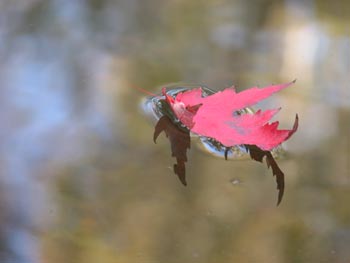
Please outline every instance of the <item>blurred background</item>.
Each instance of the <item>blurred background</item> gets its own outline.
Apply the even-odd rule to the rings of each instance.
[[[209,0],[203,1],[161,0],[0,0],[0,259],[1,263],[181,262],[350,262],[350,22],[350,1],[304,0],[251,0]],[[286,177],[286,191],[281,205],[276,207],[276,183],[266,165],[251,161],[227,161],[209,156],[193,146],[188,155],[187,172],[188,187],[184,187],[172,171],[172,159],[168,140],[162,134],[155,145],[152,140],[154,123],[145,116],[140,107],[140,101],[146,95],[132,87],[137,86],[158,94],[162,84],[182,81],[204,84],[213,89],[219,90],[234,84],[238,91],[254,86],[288,82],[297,78],[296,84],[260,104],[262,108],[283,107],[277,117],[283,128],[291,128],[296,112],[300,117],[300,129],[284,146],[288,152],[288,158],[277,160]]]

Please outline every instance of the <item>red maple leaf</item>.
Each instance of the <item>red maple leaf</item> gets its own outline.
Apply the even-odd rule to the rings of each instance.
[[[281,109],[276,109],[263,111],[259,110],[253,114],[237,114],[238,111],[254,104],[289,86],[295,82],[295,81],[289,83],[269,86],[262,89],[255,87],[236,93],[235,89],[232,87],[205,97],[202,96],[203,93],[201,88],[194,89],[179,93],[174,98],[167,94],[165,88],[162,90],[167,102],[176,116],[190,131],[199,135],[209,137],[218,141],[226,147],[245,144],[250,145],[255,145],[265,151],[269,151],[288,139],[298,129],[298,116],[296,116],[292,130],[278,130],[279,121],[269,123],[269,120]]]

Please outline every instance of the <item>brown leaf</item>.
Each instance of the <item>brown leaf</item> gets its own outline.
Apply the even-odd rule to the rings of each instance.
[[[189,131],[182,130],[173,123],[168,116],[165,115],[160,118],[155,127],[153,138],[154,142],[156,142],[156,140],[160,134],[160,133],[164,131],[171,144],[171,148],[172,156],[176,158],[177,163],[173,167],[174,172],[179,178],[183,185],[187,186],[186,177],[185,162],[187,162],[187,151],[190,147],[190,136]]]
[[[273,175],[274,176],[276,176],[277,189],[279,190],[278,197],[277,205],[279,205],[282,200],[284,192],[285,183],[284,182],[284,174],[280,168],[278,166],[270,151],[265,151],[261,149],[255,145],[245,145],[249,151],[251,158],[256,161],[262,162],[265,155],[266,157],[266,161],[268,168],[271,167]]]

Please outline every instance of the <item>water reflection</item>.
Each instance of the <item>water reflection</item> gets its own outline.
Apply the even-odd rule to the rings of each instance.
[[[234,1],[185,1],[95,0],[81,1],[59,0],[0,1],[0,207],[0,262],[32,263],[81,262],[272,262],[348,262],[350,257],[348,246],[350,238],[349,196],[350,116],[349,62],[350,48],[349,24],[350,2],[317,0],[301,1],[290,0]],[[277,162],[286,175],[288,193],[277,210],[274,204],[275,182],[260,175],[271,172],[255,162],[225,162],[218,158],[210,158],[195,147],[187,152],[186,170],[191,190],[185,189],[167,168],[167,164],[172,162],[167,144],[160,143],[164,136],[159,136],[156,148],[150,139],[152,129],[137,106],[142,95],[127,87],[130,82],[154,92],[160,84],[180,81],[205,83],[213,87],[226,87],[234,83],[240,88],[277,83],[292,77],[299,79],[296,86],[268,102],[284,106],[280,124],[287,127],[297,108],[304,125],[295,138],[284,145],[290,157]],[[250,157],[242,151],[244,158]]]

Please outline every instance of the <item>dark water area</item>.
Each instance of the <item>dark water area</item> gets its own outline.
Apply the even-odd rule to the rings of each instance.
[[[85,1],[52,0],[0,1],[0,263],[114,262],[350,262],[350,87],[350,2],[313,0],[210,1],[138,1],[89,0]],[[291,128],[296,112],[299,116],[299,130],[275,153],[277,162],[285,176],[285,190],[283,200],[276,208],[276,182],[266,164],[252,161],[247,154],[225,160],[207,152],[199,138],[191,138],[191,148],[187,149],[186,176],[187,186],[183,186],[174,173],[170,145],[164,133],[159,134],[156,145],[153,141],[154,127],[157,120],[142,107],[147,95],[140,88],[156,94],[168,83],[192,83],[205,86],[215,91],[235,85],[238,91],[253,87],[289,82],[298,79],[294,85],[259,103],[254,109],[283,108],[273,120],[279,120],[282,128]]]

